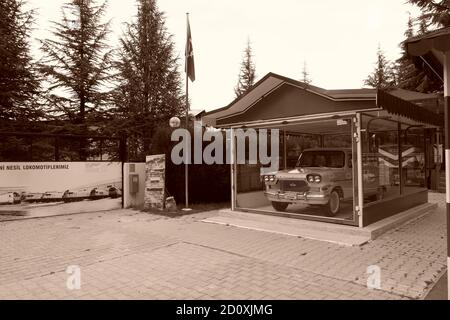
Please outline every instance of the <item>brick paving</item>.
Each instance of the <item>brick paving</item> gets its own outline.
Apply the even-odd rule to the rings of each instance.
[[[127,210],[121,210],[0,223],[0,299],[296,299],[422,299],[446,269],[446,257],[444,195],[430,193],[430,201],[439,203],[438,209],[431,213],[389,232],[361,247],[346,247],[324,242],[201,222],[205,218],[216,214],[211,212],[175,218],[170,218]],[[381,271],[381,290],[368,290],[366,268],[371,265],[378,265]],[[79,266],[81,271],[81,290],[68,290],[66,268],[72,265]]]

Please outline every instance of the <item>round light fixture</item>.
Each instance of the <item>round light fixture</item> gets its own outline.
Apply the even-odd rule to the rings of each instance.
[[[169,121],[169,123],[170,127],[174,128],[178,128],[180,126],[181,122],[181,120],[177,117],[172,117]]]

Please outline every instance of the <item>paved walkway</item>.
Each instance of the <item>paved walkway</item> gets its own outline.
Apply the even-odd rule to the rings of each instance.
[[[170,218],[127,210],[121,210],[0,223],[0,299],[78,299],[330,299],[422,299],[446,269],[445,218],[443,195],[431,194],[430,199],[441,204],[439,208],[427,215],[389,232],[362,247],[346,247],[318,241],[201,222],[205,218],[215,216],[215,211],[176,218]],[[381,290],[367,289],[367,268],[373,264],[381,268]],[[69,266],[80,266],[81,288],[77,290],[68,290],[67,283]]]

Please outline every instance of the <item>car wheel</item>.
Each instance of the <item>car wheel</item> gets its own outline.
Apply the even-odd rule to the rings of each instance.
[[[287,208],[289,204],[290,203],[282,202],[278,202],[272,201],[272,205],[275,210],[278,211],[284,212]]]
[[[340,197],[339,193],[335,190],[333,190],[330,195],[328,204],[326,208],[327,209],[326,211],[328,216],[333,217],[337,215],[340,210]]]

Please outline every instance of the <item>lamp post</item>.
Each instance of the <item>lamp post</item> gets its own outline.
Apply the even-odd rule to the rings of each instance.
[[[186,154],[185,173],[185,187],[186,201],[185,208],[181,209],[184,211],[190,211],[193,209],[188,208],[188,187],[187,164],[188,166],[187,160],[187,156]],[[171,117],[169,121],[169,126],[172,128],[179,128],[181,124],[181,120],[177,117]],[[188,118],[186,118],[186,130],[188,130]],[[187,139],[191,138],[189,136],[185,138]],[[188,148],[184,149],[187,150],[187,149]],[[188,154],[190,153],[188,152],[187,152]]]

